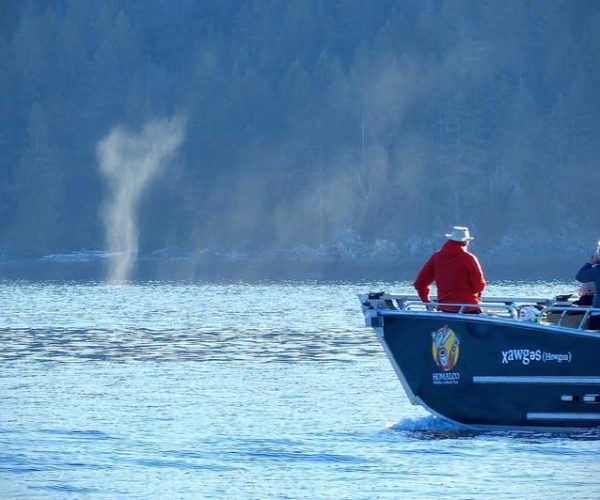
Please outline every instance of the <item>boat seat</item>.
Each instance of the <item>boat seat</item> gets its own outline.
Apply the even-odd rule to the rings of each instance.
[[[573,310],[565,311],[552,311],[544,315],[543,321],[561,326],[572,328],[579,328],[582,318],[585,313],[585,310],[579,310],[573,307]],[[586,329],[589,318],[581,328]]]

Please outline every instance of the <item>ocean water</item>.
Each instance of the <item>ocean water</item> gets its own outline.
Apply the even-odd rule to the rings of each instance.
[[[465,431],[437,419],[409,403],[373,332],[364,327],[356,293],[383,290],[412,294],[409,283],[286,282],[194,283],[145,282],[113,287],[100,283],[43,283],[0,281],[0,498],[491,498],[600,498],[600,430],[568,433]],[[575,283],[545,282],[524,283],[496,282],[489,286],[489,295],[552,296],[576,290]]]

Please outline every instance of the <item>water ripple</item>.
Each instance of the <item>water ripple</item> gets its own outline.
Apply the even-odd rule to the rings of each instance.
[[[561,434],[464,431],[431,416],[408,401],[372,331],[364,328],[355,293],[371,289],[411,293],[411,284],[317,284],[313,283],[205,284],[150,283],[119,287],[96,284],[54,284],[2,283],[0,289],[0,495],[4,498],[339,498],[597,498],[600,429],[579,434]],[[497,285],[498,295],[520,295],[518,284]],[[546,295],[562,284],[535,285],[534,295]]]

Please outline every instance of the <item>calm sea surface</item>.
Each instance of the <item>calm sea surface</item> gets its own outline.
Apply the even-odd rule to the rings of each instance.
[[[372,331],[364,327],[356,292],[385,290],[413,294],[408,283],[318,283],[314,282],[200,283],[151,282],[117,286],[94,283],[52,283],[0,282],[0,498],[464,498],[600,498],[600,430],[566,434],[522,432],[466,432],[444,423],[409,403]],[[489,295],[551,296],[576,290],[575,283],[495,283],[490,284]]]

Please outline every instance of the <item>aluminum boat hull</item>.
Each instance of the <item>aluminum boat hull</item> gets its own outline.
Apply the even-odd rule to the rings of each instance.
[[[454,422],[473,428],[492,427],[580,428],[600,426],[600,333],[557,326],[495,318],[484,315],[388,310],[380,310],[370,320],[411,402],[425,407],[432,413]]]

